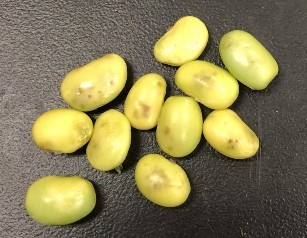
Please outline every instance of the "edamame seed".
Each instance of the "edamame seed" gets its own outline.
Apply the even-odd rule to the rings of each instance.
[[[175,207],[180,205],[184,203],[187,199],[190,193],[191,188],[189,180],[184,170],[177,164],[168,160],[162,156],[157,154],[149,154],[142,157],[138,162],[135,169],[135,178],[136,184],[138,188],[142,195],[152,202],[158,205],[166,207]]]
[[[197,59],[206,47],[208,40],[208,31],[206,25],[199,19],[193,16],[186,16],[181,18],[159,39],[156,43],[154,47],[154,56],[158,62],[174,66],[179,66],[189,61]]]
[[[96,121],[94,125],[94,129],[93,134],[88,144],[86,151],[87,158],[90,164],[96,169],[102,171],[108,171],[116,168],[120,166],[126,158],[128,153],[131,142],[131,127],[129,122],[125,115],[118,111],[113,109],[110,109],[99,116]]]
[[[75,176],[71,177],[55,176],[48,176],[39,179],[30,185],[27,191],[25,199],[25,207],[29,215],[37,222],[48,225],[65,225],[73,223],[88,215],[93,209],[96,203],[96,194],[93,185],[85,179]]]
[[[166,82],[164,78],[160,75],[155,73],[151,73],[143,76],[137,80],[130,90],[126,99],[124,107],[124,112],[130,122],[132,127],[141,130],[148,130],[154,128],[157,124],[158,119],[160,115],[161,109],[163,104],[166,91]]]
[[[225,109],[221,110],[216,110],[210,113],[205,120],[203,124],[203,133],[208,143],[219,152],[224,155],[230,158],[237,159],[245,159],[254,156],[258,150],[259,146],[259,140],[255,133],[249,128],[235,112],[229,109]]]
[[[214,109],[224,109],[229,107],[237,99],[239,92],[239,86],[237,80],[229,73],[225,70],[211,63],[204,61],[198,60],[194,60],[196,61],[191,61],[179,67],[175,75],[175,82],[178,87],[186,94],[192,97],[197,101],[209,108]]]
[[[123,58],[116,54],[108,54],[68,73],[63,80],[60,88],[61,94],[65,102],[75,109],[82,111],[92,111],[110,102],[117,97],[124,88],[127,78],[127,67]]]
[[[53,109],[45,112],[37,118],[32,127],[32,137],[37,146],[43,150],[59,153],[70,153],[74,152],[79,149],[86,144],[89,140],[92,134],[93,130],[93,124],[89,116],[83,112],[78,111],[73,109],[59,108],[60,109]]]
[[[162,108],[156,131],[156,135],[157,141],[161,149],[166,153],[174,157],[182,157],[187,155],[194,151],[200,141],[202,132],[202,123],[203,125],[202,113],[199,105],[193,98],[186,96],[170,96],[165,102]]]
[[[257,90],[261,90],[267,87],[268,85],[274,78],[278,73],[278,65],[276,61],[266,48],[253,36],[247,32],[240,30],[235,30],[225,34],[221,39],[219,47],[220,55],[224,64],[231,74],[238,80],[243,84],[252,89]]]

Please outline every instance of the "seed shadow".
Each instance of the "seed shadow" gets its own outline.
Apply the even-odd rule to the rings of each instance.
[[[68,157],[73,157],[77,156],[84,155],[86,154],[86,150],[87,144],[84,145],[84,146],[72,153],[67,154]]]
[[[123,165],[123,170],[126,170],[131,168],[136,164],[140,154],[140,147],[139,147],[141,143],[140,134],[143,132],[136,129],[132,128],[131,129],[131,144],[129,149],[128,154],[125,160],[122,165]]]
[[[208,52],[212,50],[212,49],[216,47],[215,43],[212,40],[210,34],[208,40],[206,47],[205,48],[198,58],[198,59],[202,60],[205,59],[208,54]]]

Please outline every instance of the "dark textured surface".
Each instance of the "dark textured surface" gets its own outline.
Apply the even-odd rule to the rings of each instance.
[[[76,1],[0,0],[0,65],[1,69],[0,84],[0,156],[1,160],[0,175],[0,237],[296,237],[307,237],[307,144],[306,140],[307,88],[307,0],[211,1],[122,1]],[[134,167],[138,158],[147,153],[159,152],[153,131],[143,133],[133,130],[133,143],[122,174],[97,172],[90,167],[83,153],[71,155],[56,155],[44,152],[35,147],[31,139],[31,126],[36,117],[46,110],[65,106],[59,94],[59,86],[64,75],[72,69],[110,52],[114,52],[123,56],[129,65],[129,76],[126,90],[111,104],[90,114],[94,117],[110,107],[121,109],[128,89],[137,78],[148,72],[159,72],[168,80],[168,95],[182,93],[173,84],[175,68],[162,65],[155,61],[152,54],[153,43],[180,17],[189,14],[197,16],[207,24],[210,34],[209,44],[200,58],[208,60],[222,66],[218,53],[218,42],[223,34],[233,29],[243,29],[253,34],[272,52],[280,66],[280,73],[274,82],[264,91],[254,92],[242,86],[239,99],[232,107],[255,131],[261,139],[261,148],[254,158],[244,161],[235,161],[224,157],[212,150],[203,139],[195,152],[187,158],[177,161],[188,172],[192,185],[192,192],[187,202],[181,207],[170,209],[157,206],[144,199],[136,189],[133,178]],[[48,174],[63,175],[78,175],[93,181],[98,195],[98,203],[92,214],[76,224],[63,227],[51,227],[38,224],[28,217],[23,206],[25,192],[31,182]],[[203,107],[204,117],[210,111]]]

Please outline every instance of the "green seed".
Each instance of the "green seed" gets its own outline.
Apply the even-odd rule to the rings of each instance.
[[[30,216],[35,220],[40,223],[48,225],[65,225],[73,223],[88,215],[93,209],[96,203],[96,194],[93,185],[88,181],[80,177],[74,176],[75,177],[48,176],[37,180],[31,184],[27,191],[25,199],[25,207]]]
[[[255,90],[260,90],[265,89],[268,85],[275,77],[278,73],[278,65],[276,61],[266,48],[254,37],[250,34],[241,30],[235,30],[225,34],[222,38],[220,42],[219,49],[222,60],[226,67],[233,76],[242,83],[248,87]]]

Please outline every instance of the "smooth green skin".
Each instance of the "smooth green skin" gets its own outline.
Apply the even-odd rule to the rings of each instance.
[[[206,25],[199,19],[193,16],[186,16],[181,18],[159,39],[154,46],[154,56],[158,62],[174,66],[179,66],[189,61],[194,60],[198,58],[205,48],[207,44],[209,35]]]
[[[125,101],[124,108],[124,113],[129,120],[132,127],[141,130],[148,130],[153,128],[157,125],[158,119],[160,115],[162,106],[164,102],[164,98],[166,93],[166,87],[167,87],[165,79],[161,75],[154,73],[150,73],[143,76],[136,81],[130,90]]]
[[[110,102],[118,96],[125,86],[127,78],[127,66],[123,58],[116,54],[107,54],[100,58],[95,60],[68,73],[63,80],[60,88],[61,94],[65,102],[75,109],[82,111],[92,111]]]
[[[142,157],[138,162],[135,169],[135,181],[138,188],[142,195],[152,202],[158,205],[166,207],[175,207],[180,205],[184,203],[187,199],[190,193],[191,189],[189,180],[184,170],[177,164],[171,161],[160,155],[156,154],[149,154]]]
[[[38,117],[35,121],[32,127],[32,137],[35,143],[40,149],[51,152],[62,153],[72,153],[79,149],[86,144],[89,140],[92,134],[93,130],[93,125],[92,121],[88,115],[82,112],[72,109],[62,108],[57,109],[53,109],[45,112]]]
[[[96,202],[96,195],[95,190],[91,182],[80,177],[47,176],[37,180],[31,184],[27,191],[25,199],[25,207],[29,215],[37,222],[48,225],[65,225],[73,223],[85,217],[94,209]]]
[[[195,60],[187,63],[181,66],[177,71],[175,75],[175,82],[178,88],[179,88],[186,94],[192,97],[197,101],[209,108],[214,109],[223,109],[227,108],[232,105],[237,98],[239,93],[239,85],[236,79],[229,73],[225,70],[209,62],[199,60]]]
[[[199,143],[201,138],[203,121],[202,117],[202,113],[199,105],[193,98],[186,96],[170,96],[165,102],[162,108],[161,114],[158,123],[156,131],[156,137],[158,144],[163,151],[168,154],[174,157],[183,157],[193,152]]]
[[[246,159],[251,157],[255,155],[259,148],[259,140],[256,134],[245,123],[235,112],[229,109],[225,109],[221,110],[216,110],[210,113],[204,121],[203,126],[203,133],[208,143],[219,152],[224,155],[230,158],[237,159]]]
[[[266,48],[254,37],[250,34],[244,31],[240,30],[235,30],[225,34],[221,39],[220,43],[219,48],[220,55],[224,64],[231,74],[238,80],[243,84],[252,89],[256,90],[260,90],[265,89],[268,85],[275,77],[278,73],[279,68],[277,62]]]
[[[131,141],[131,128],[130,124],[128,120],[124,114],[114,109],[110,109],[99,116],[96,121],[94,125],[94,129],[93,134],[87,146],[86,151],[87,158],[90,164],[96,169],[102,171],[108,171],[114,169],[122,164],[126,158],[130,147]]]

